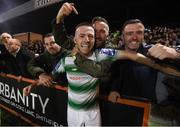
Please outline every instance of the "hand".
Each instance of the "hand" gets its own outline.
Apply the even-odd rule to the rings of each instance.
[[[48,87],[52,86],[52,81],[53,83],[52,77],[44,73],[43,73],[39,75],[38,85],[43,85]]]
[[[26,96],[28,96],[34,87],[31,85],[24,87],[23,90],[23,94]]]
[[[61,22],[64,17],[70,15],[73,11],[77,16],[78,14],[78,12],[74,6],[74,3],[69,3],[67,2],[63,4],[58,13],[56,17],[56,22],[57,24]]]
[[[110,92],[110,95],[108,96],[108,100],[114,103],[116,102],[119,97],[120,99],[120,94],[118,92],[114,91]]]
[[[161,60],[168,58],[173,59],[177,59],[179,57],[179,53],[175,51],[177,50],[174,49],[160,44],[157,44],[153,46],[148,50],[148,54],[153,57]]]

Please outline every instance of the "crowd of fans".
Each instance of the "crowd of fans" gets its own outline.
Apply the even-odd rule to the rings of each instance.
[[[174,47],[180,45],[180,28],[169,28],[165,26],[163,27],[155,26],[157,27],[146,28],[145,31],[144,38],[146,43],[151,44],[155,44],[159,43],[169,47]],[[45,50],[43,43],[43,41],[39,40],[32,40],[34,41],[26,42],[22,41],[22,47],[31,51],[36,54],[42,54]],[[110,39],[116,46],[117,44],[117,48],[122,46],[123,44],[121,36],[121,32],[119,30],[115,30],[110,33]]]
[[[180,44],[180,28],[174,28],[162,27],[158,27],[157,25],[157,27],[146,29],[145,34],[145,38],[146,42],[147,42],[151,43],[149,44],[160,43],[164,45],[172,47],[176,46]]]
[[[45,50],[44,47],[43,41],[39,40],[32,40],[34,41],[26,42],[22,42],[22,47],[25,49],[27,49],[31,51],[35,54],[42,54],[44,51]]]
[[[151,44],[155,44],[159,43],[166,46],[170,47],[174,47],[180,45],[180,28],[170,28],[165,26],[163,27],[158,26],[154,27],[150,27],[145,29],[144,38],[146,43]],[[112,43],[113,41],[115,45],[119,45],[120,48],[123,44],[120,31],[119,30],[115,30],[117,31],[113,31],[110,35],[110,39],[111,37]]]

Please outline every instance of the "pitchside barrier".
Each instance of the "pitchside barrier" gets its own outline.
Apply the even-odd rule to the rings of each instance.
[[[59,85],[54,85],[54,87],[47,87],[41,86],[37,87],[27,96],[23,95],[23,88],[28,85],[37,83],[35,80],[29,79],[23,77],[19,77],[9,74],[4,74],[0,73],[0,107],[12,113],[18,117],[22,119],[31,125],[36,126],[38,125],[43,126],[67,126],[67,87],[63,87]],[[102,125],[107,126],[126,126],[124,125],[133,126],[147,126],[149,117],[150,109],[150,103],[146,101],[135,100],[129,99],[120,99],[115,103],[109,102],[106,96],[100,96],[100,103],[102,119]]]

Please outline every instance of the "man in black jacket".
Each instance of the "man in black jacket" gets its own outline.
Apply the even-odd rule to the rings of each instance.
[[[31,60],[28,64],[28,70],[31,75],[35,78],[38,78],[39,80],[42,84],[46,84],[48,86],[52,85],[52,80],[50,76],[49,76],[59,60],[63,57],[68,53],[67,50],[63,49],[62,47],[55,43],[54,37],[53,34],[50,33],[44,36],[44,43],[46,50],[44,53],[37,57]],[[62,83],[66,83],[66,78],[64,74],[61,74],[59,82]]]
[[[30,52],[31,51],[25,50],[21,47],[21,43],[20,40],[16,39],[15,39],[9,38],[11,39],[8,39],[6,46],[5,44],[6,49],[5,51],[6,53],[1,56],[1,60],[3,60],[5,62],[6,66],[6,73],[15,74],[13,75],[20,76],[29,77],[29,78],[31,77],[27,71],[27,64],[34,56],[35,55]]]
[[[13,74],[17,76],[31,77],[27,71],[27,67],[26,67],[28,62],[35,56],[29,52],[28,51],[21,48],[21,42],[17,39],[12,39],[11,35],[7,33],[3,33],[1,36],[1,40],[3,44],[2,46],[1,44],[1,51],[0,58],[1,62],[3,61],[5,66],[1,72]],[[26,123],[21,121],[19,118],[15,117],[7,112],[3,110],[1,110],[1,125],[6,126],[23,125],[29,125]]]
[[[5,33],[5,32],[1,34],[0,37],[0,72],[8,73],[7,72],[7,70],[5,61],[2,59],[7,56],[8,53],[9,55],[8,49],[7,51],[8,47],[8,40],[13,37],[8,33]]]

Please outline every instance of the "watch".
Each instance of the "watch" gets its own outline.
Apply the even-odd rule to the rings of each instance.
[[[180,48],[178,46],[176,49],[175,47],[176,52],[180,53]]]

